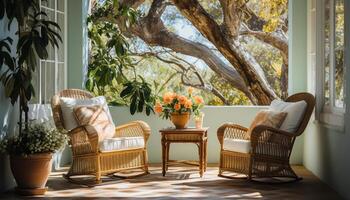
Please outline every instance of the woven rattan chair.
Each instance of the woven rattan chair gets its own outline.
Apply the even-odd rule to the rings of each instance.
[[[259,178],[287,178],[287,180],[279,179],[279,182],[292,182],[302,180],[296,174],[291,167],[289,161],[295,139],[304,132],[314,108],[315,104],[315,100],[314,96],[308,93],[299,93],[291,96],[286,99],[287,102],[295,102],[303,100],[306,101],[307,105],[303,118],[296,132],[292,133],[269,127],[261,125],[255,127],[252,131],[250,138],[251,149],[249,153],[243,153],[225,150],[223,148],[223,144],[224,138],[239,139],[245,140],[248,138],[247,133],[248,129],[239,125],[225,123],[217,131],[217,135],[221,146],[219,170],[219,176],[230,178],[243,178],[241,177],[223,175],[223,172],[227,171],[246,175],[247,180],[256,180]]]
[[[116,127],[115,132],[115,137],[135,137],[137,136],[144,137],[145,146],[141,148],[137,148],[102,152],[99,149],[99,144],[97,132],[93,132],[85,126],[80,126],[68,132],[70,139],[70,143],[72,151],[73,157],[72,163],[68,172],[64,177],[72,182],[74,180],[69,177],[77,175],[95,175],[97,183],[101,182],[101,175],[110,175],[120,171],[135,169],[142,169],[146,175],[148,172],[148,158],[146,145],[151,131],[149,127],[145,122],[139,121],[134,121],[127,124]],[[60,105],[60,97],[66,97],[78,99],[88,99],[94,96],[90,93],[82,90],[74,89],[69,89],[67,90],[63,90],[51,98],[51,103],[55,124],[57,128],[64,128],[62,113]]]

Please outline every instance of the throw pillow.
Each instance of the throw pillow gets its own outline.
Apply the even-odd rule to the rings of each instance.
[[[279,128],[286,117],[287,115],[287,113],[283,112],[279,112],[268,110],[263,110],[259,112],[258,112],[255,118],[251,124],[248,130],[248,134],[249,138],[254,128],[259,125],[263,125],[268,126],[274,128]]]
[[[60,103],[62,112],[64,128],[67,130],[71,130],[77,127],[78,125],[73,113],[73,110],[75,106],[84,105],[86,106],[91,105],[102,105],[104,110],[108,116],[110,122],[114,125],[112,118],[110,114],[108,106],[105,97],[101,96],[100,96],[89,99],[78,99],[62,97],[60,99]]]
[[[297,130],[300,124],[305,112],[307,105],[308,104],[304,101],[292,102],[286,102],[279,100],[276,100],[272,101],[270,106],[269,109],[273,111],[279,112],[283,112],[287,113],[287,116],[280,128],[282,130],[293,133]]]
[[[96,105],[92,106],[78,106],[74,107],[74,115],[79,125],[91,125],[95,130],[98,133],[99,141],[103,141],[105,139],[113,138],[113,137],[115,133],[115,127],[110,121],[107,114],[101,105]]]

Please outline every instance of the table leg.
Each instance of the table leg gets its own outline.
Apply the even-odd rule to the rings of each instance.
[[[200,142],[199,151],[200,152],[199,159],[199,169],[200,177],[204,176],[203,175],[203,169],[204,171],[203,164],[204,159],[202,158],[204,158],[203,153],[203,148],[204,144],[203,146],[204,142],[202,141]]]
[[[164,136],[162,136],[162,175],[165,176],[166,170],[166,145]]]
[[[170,157],[169,159],[170,155],[169,157],[170,146],[170,142],[169,141],[166,145],[166,163],[169,163]],[[167,172],[168,168],[168,164],[166,164],[166,169],[165,169]]]
[[[209,141],[205,140],[204,151],[204,172],[206,172],[207,166],[207,142]]]

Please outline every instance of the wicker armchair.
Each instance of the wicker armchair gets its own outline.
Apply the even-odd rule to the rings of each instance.
[[[246,140],[250,137],[247,134],[248,129],[239,125],[231,124],[227,123],[222,125],[217,131],[217,135],[221,146],[219,170],[219,176],[230,178],[239,178],[235,176],[229,176],[223,175],[223,172],[228,171],[246,175],[248,180],[259,178],[287,178],[290,180],[284,182],[298,181],[302,179],[297,176],[291,167],[289,161],[295,139],[304,132],[314,108],[315,102],[314,96],[308,93],[299,93],[291,96],[286,99],[287,102],[295,102],[303,100],[306,101],[307,105],[304,115],[300,124],[295,133],[292,133],[269,127],[261,125],[255,127],[252,131],[250,138],[250,143],[251,147],[249,153],[244,153],[231,151],[223,149],[224,138],[239,139]]]
[[[148,158],[146,145],[151,131],[149,126],[145,122],[139,121],[134,121],[127,124],[116,127],[114,137],[135,137],[139,136],[144,138],[145,143],[144,147],[109,151],[105,152],[100,152],[98,137],[97,133],[90,130],[95,130],[85,126],[80,126],[75,128],[68,133],[70,137],[70,141],[73,157],[72,163],[68,172],[64,177],[72,182],[71,176],[80,175],[94,175],[96,178],[96,182],[101,182],[101,175],[109,175],[120,171],[139,168],[143,170],[146,175],[148,172]],[[90,93],[82,90],[74,89],[69,89],[67,90],[63,90],[51,98],[51,103],[55,124],[57,128],[64,128],[61,108],[60,105],[60,97],[66,97],[78,99],[88,99],[94,96]]]

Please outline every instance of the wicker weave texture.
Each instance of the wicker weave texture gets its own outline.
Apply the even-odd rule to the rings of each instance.
[[[119,171],[138,168],[143,169],[146,174],[148,171],[147,142],[151,131],[149,126],[145,122],[139,121],[135,121],[116,127],[115,137],[129,137],[140,136],[144,137],[145,147],[141,148],[129,149],[105,152],[101,152],[99,148],[98,134],[93,127],[85,126],[80,126],[69,131],[68,134],[70,137],[70,144],[72,149],[73,159],[70,169],[64,177],[68,178],[75,175],[95,175],[97,181],[100,181],[101,175],[114,173]],[[60,97],[66,97],[78,99],[88,99],[93,97],[92,93],[77,89],[68,89],[60,92],[51,98],[51,103],[54,121],[57,128],[64,128],[62,113],[60,105]]]
[[[302,134],[307,126],[315,105],[315,99],[313,95],[308,93],[298,93],[291,96],[286,99],[287,102],[294,102],[303,100],[308,104],[301,122],[295,133],[292,133],[266,126],[262,125],[256,126],[252,131],[251,136],[247,134],[248,129],[239,125],[227,123],[222,125],[217,132],[218,139],[221,145],[219,176],[225,171],[229,171],[247,175],[248,179],[266,177],[288,177],[293,179],[291,180],[301,180],[295,173],[290,166],[289,160],[296,137]],[[239,139],[249,139],[251,142],[251,152],[246,154],[237,152],[231,152],[223,149],[223,144],[224,138]]]

